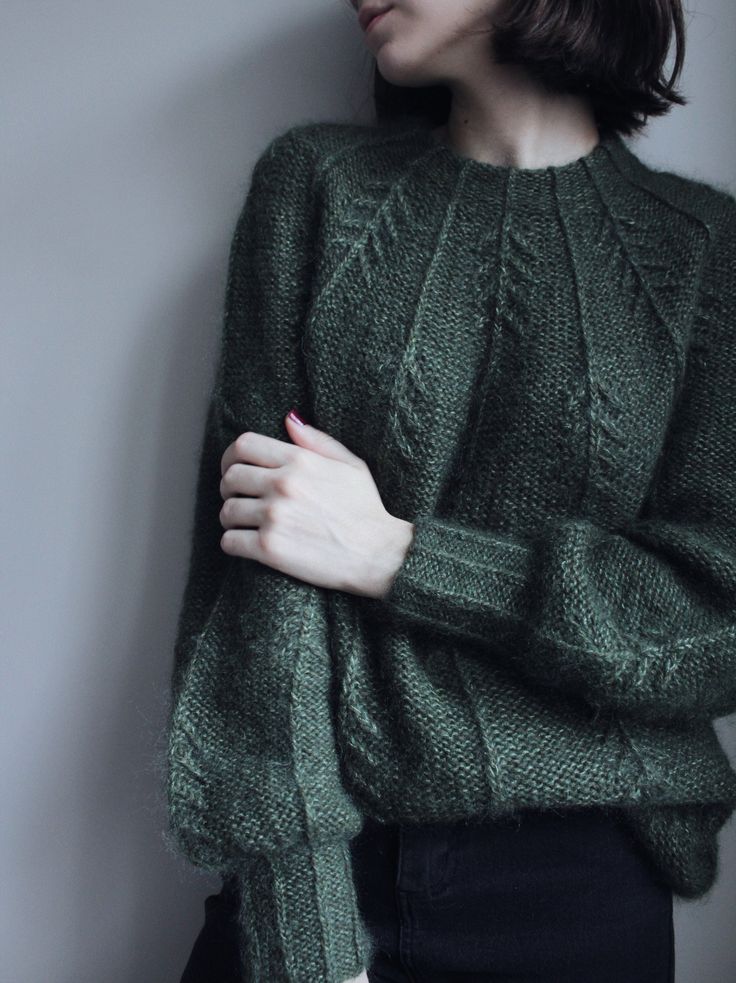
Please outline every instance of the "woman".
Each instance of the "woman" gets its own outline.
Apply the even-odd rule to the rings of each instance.
[[[181,982],[251,979],[341,983],[365,967],[370,981],[673,981],[673,896],[701,897],[716,881],[716,834],[736,805],[736,780],[710,724],[736,708],[734,650],[736,579],[736,427],[727,408],[736,393],[733,274],[736,201],[722,189],[646,167],[619,139],[684,100],[672,87],[682,65],[684,34],[680,0],[609,4],[558,0],[353,0],[376,71],[377,128],[315,123],[288,133],[260,159],[231,257],[224,347],[202,456],[196,529],[213,531],[215,466],[221,478],[221,557],[196,541],[178,641],[170,801],[177,846],[201,866],[224,873],[223,891],[206,899],[207,918]],[[669,83],[660,76],[674,31],[678,53]],[[217,752],[205,753],[202,732],[216,720]],[[282,408],[292,398],[319,427]],[[259,252],[257,230],[275,236]]]

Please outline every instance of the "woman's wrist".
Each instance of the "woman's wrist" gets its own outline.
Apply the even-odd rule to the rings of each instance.
[[[414,536],[414,523],[389,515],[385,535],[376,537],[376,547],[372,569],[365,571],[366,576],[360,590],[361,594],[379,599],[387,594],[406,556]]]

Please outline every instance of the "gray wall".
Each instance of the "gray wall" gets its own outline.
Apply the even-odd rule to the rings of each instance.
[[[207,4],[183,1],[5,0],[0,6],[0,230],[2,311],[3,647],[1,732],[3,808],[0,983],[177,983],[203,917],[202,900],[218,883],[166,852],[159,835],[164,822],[156,765],[175,621],[185,570],[197,448],[213,367],[230,234],[256,157],[276,131],[306,119],[369,119],[367,52],[346,0],[209,0]],[[649,160],[736,189],[736,129],[733,112],[736,10],[730,0],[699,0],[689,14],[689,59],[683,85],[692,103],[653,125],[635,149]],[[736,826],[723,831],[721,881],[706,902],[677,906],[678,983],[728,983],[736,978],[736,944],[728,932],[736,902]],[[718,722],[730,754],[736,747],[733,720]]]

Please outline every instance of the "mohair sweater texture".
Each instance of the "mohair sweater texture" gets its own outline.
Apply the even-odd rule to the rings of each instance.
[[[596,807],[615,811],[652,861],[652,871],[683,898],[700,898],[717,880],[719,831],[736,806],[736,776],[712,723],[736,710],[736,203],[726,189],[644,164],[618,135],[571,163],[533,169],[487,164],[436,143],[427,124],[409,119],[379,126],[308,121],[278,134],[256,161],[231,245],[220,355],[201,447],[190,562],[177,633],[167,734],[168,840],[197,866],[239,882],[242,978],[249,983],[341,983],[369,965],[374,946],[357,906],[349,844],[367,816],[392,823],[486,822],[523,808]],[[416,524],[414,538],[388,593],[381,599],[323,589],[221,550],[220,458],[228,444],[247,429],[288,441],[283,419],[290,406],[367,461],[388,512]]]

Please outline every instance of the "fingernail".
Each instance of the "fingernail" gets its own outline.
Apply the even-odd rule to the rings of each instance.
[[[289,411],[288,416],[298,424],[302,426],[306,425],[306,421],[303,420],[298,414],[296,410],[293,408]]]

